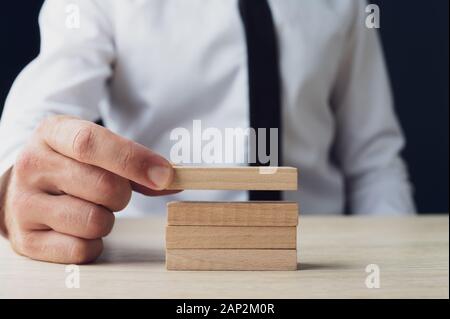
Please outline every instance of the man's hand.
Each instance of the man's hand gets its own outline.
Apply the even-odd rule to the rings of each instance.
[[[63,263],[84,263],[92,261],[100,255],[103,247],[102,238],[111,231],[114,221],[113,212],[124,209],[130,200],[132,189],[151,195],[168,194],[167,190],[160,192],[170,184],[174,172],[169,162],[145,147],[115,134],[105,128],[89,122],[66,116],[54,116],[43,121],[17,160],[8,179],[4,201],[4,220],[0,220],[4,225],[13,248],[16,252],[34,259]]]

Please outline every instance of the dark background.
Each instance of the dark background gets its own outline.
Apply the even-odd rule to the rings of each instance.
[[[445,0],[374,0],[369,2],[378,4],[381,9],[381,33],[394,91],[397,112],[407,138],[407,146],[404,153],[416,191],[415,196],[419,211],[424,213],[449,211],[448,197],[449,187],[449,136],[448,132],[449,108],[448,92],[449,80],[449,27],[448,23],[449,1]],[[14,79],[22,68],[37,55],[39,48],[39,32],[37,22],[37,17],[42,0],[15,0],[2,2],[0,14],[0,34],[1,38],[0,57],[0,112],[9,89]]]

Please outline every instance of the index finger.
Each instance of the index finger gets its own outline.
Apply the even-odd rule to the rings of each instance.
[[[57,152],[81,162],[103,168],[125,178],[155,190],[161,190],[167,187],[171,183],[173,176],[173,170],[171,164],[165,159],[144,146],[120,136],[101,126],[91,122],[65,116],[55,116],[47,119],[41,127],[43,137],[46,144]]]

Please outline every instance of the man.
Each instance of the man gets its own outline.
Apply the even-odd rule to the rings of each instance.
[[[300,192],[286,192],[283,199],[300,201],[303,213],[337,214],[348,208],[352,213],[371,214],[401,214],[414,212],[407,174],[399,155],[404,143],[393,109],[386,71],[376,31],[365,26],[365,5],[364,1],[232,0],[174,0],[124,1],[81,0],[75,1],[47,0],[40,15],[41,53],[17,78],[8,97],[0,126],[0,164],[2,206],[0,224],[16,252],[35,259],[66,263],[80,263],[92,261],[102,252],[102,238],[112,230],[115,212],[126,209],[128,215],[163,212],[165,203],[171,199],[206,200],[247,200],[245,192],[185,192],[172,195],[164,190],[172,179],[173,171],[168,156],[173,145],[170,136],[173,128],[190,128],[194,120],[201,120],[205,127],[225,128],[246,127],[280,127],[282,164],[300,168]],[[92,123],[101,118],[106,128]]]

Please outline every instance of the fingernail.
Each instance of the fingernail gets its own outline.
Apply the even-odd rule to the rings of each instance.
[[[170,179],[172,171],[171,167],[165,166],[154,166],[149,169],[148,174],[149,178],[158,189],[163,189],[167,187],[170,181]]]

